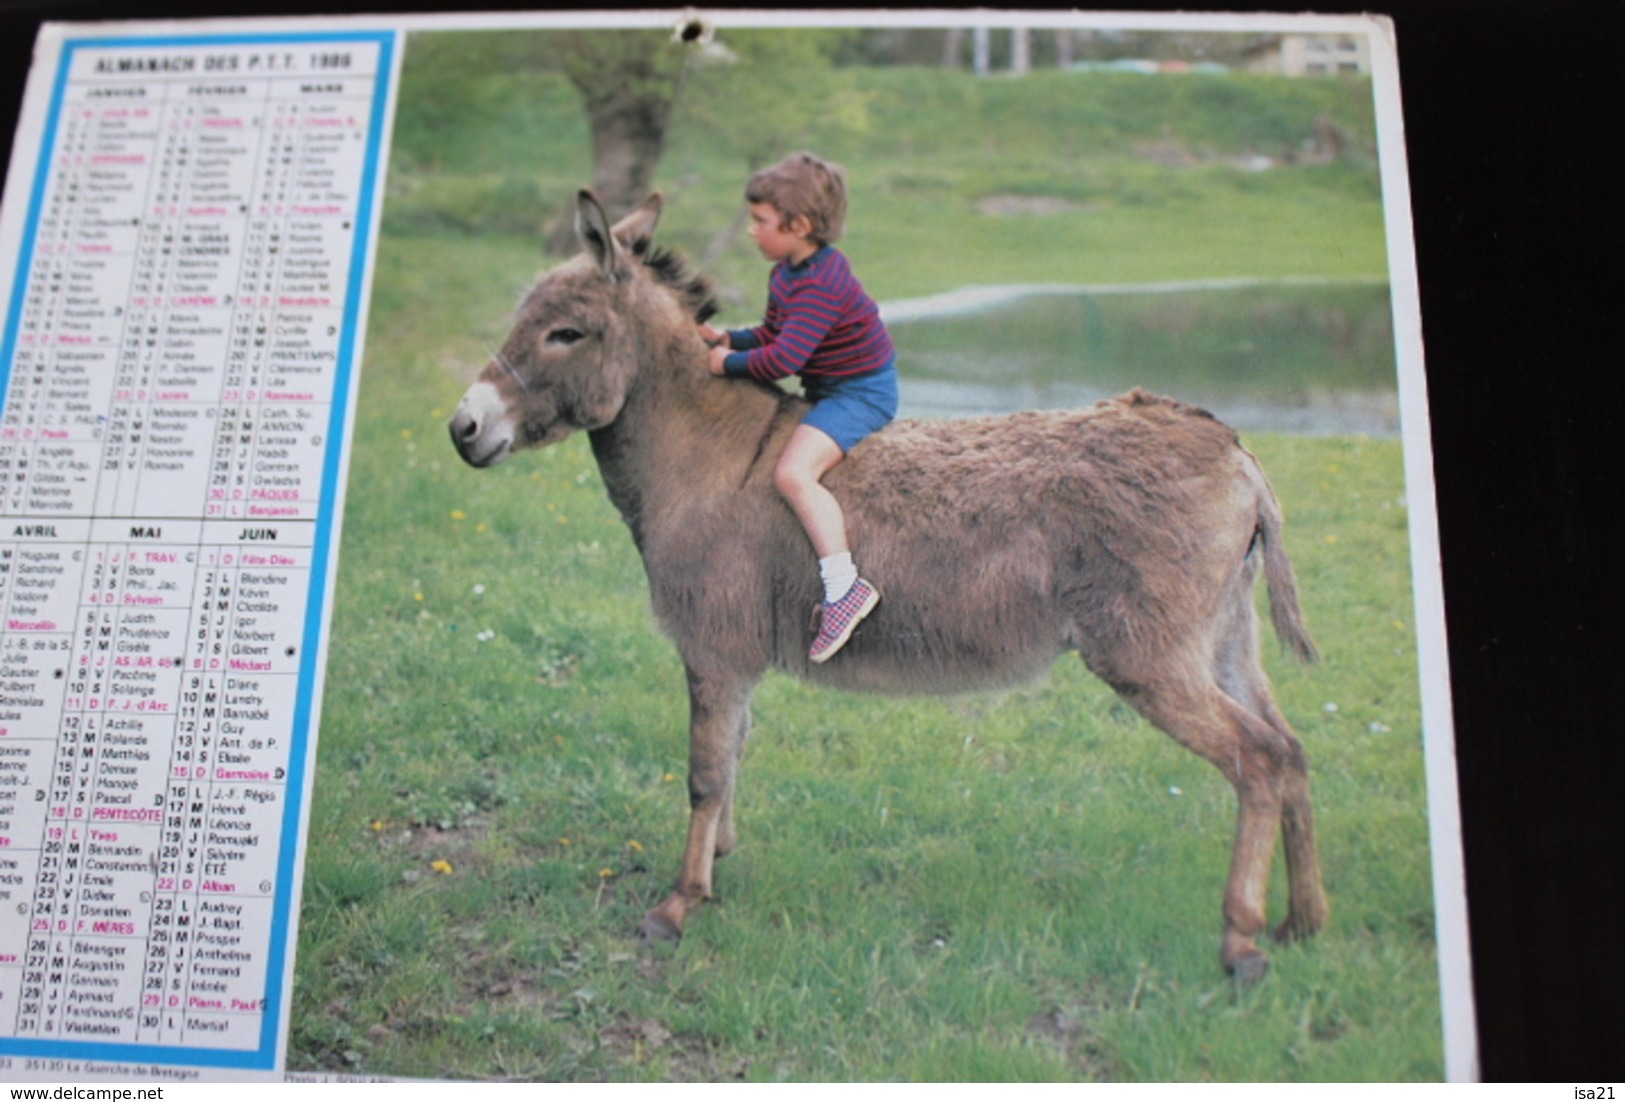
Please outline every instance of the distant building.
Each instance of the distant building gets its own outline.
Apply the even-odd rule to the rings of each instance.
[[[1292,76],[1309,76],[1343,74],[1369,74],[1371,70],[1371,51],[1366,35],[1279,34],[1261,38],[1248,49],[1246,56],[1247,68],[1252,71]]]

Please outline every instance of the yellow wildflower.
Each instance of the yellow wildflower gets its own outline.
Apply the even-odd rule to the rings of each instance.
[[[438,859],[431,863],[431,868],[438,873],[449,875],[453,870],[452,865],[446,859]]]

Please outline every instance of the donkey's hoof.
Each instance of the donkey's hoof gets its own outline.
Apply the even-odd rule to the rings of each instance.
[[[639,940],[645,942],[662,942],[672,944],[680,942],[682,935],[680,928],[667,917],[652,911],[645,918],[638,928]]]
[[[1254,949],[1239,954],[1234,958],[1224,962],[1225,968],[1237,985],[1245,987],[1255,984],[1263,979],[1268,972],[1269,964],[1268,957],[1261,951]]]
[[[1289,914],[1272,932],[1271,939],[1278,943],[1290,943],[1304,940],[1312,936],[1320,930],[1324,924],[1324,918],[1305,918]]]

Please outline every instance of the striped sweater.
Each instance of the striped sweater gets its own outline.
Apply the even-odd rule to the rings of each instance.
[[[782,260],[774,268],[770,278],[767,310],[763,323],[755,328],[728,332],[733,350],[724,363],[728,375],[771,381],[799,373],[810,380],[852,377],[884,368],[896,356],[892,341],[880,318],[878,308],[855,277],[844,254],[826,245],[799,267]]]

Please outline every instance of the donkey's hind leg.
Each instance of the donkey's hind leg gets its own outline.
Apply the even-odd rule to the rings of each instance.
[[[1280,767],[1281,830],[1288,878],[1288,915],[1273,933],[1276,940],[1294,940],[1312,935],[1323,927],[1330,913],[1321,881],[1307,763],[1302,745],[1280,709],[1259,659],[1256,637],[1256,619],[1251,606],[1251,578],[1237,589],[1238,597],[1231,620],[1216,654],[1214,673],[1224,693],[1272,732]]]
[[[1288,753],[1273,728],[1229,696],[1202,671],[1187,678],[1161,678],[1152,682],[1117,685],[1121,695],[1154,725],[1217,767],[1236,791],[1238,803],[1237,825],[1223,905],[1224,929],[1220,955],[1225,970],[1243,983],[1261,979],[1269,963],[1256,941],[1265,931],[1265,897],[1275,843],[1282,816]]]
[[[1276,940],[1295,940],[1311,936],[1324,927],[1329,917],[1329,908],[1322,884],[1306,758],[1302,746],[1267,690],[1255,710],[1276,732],[1283,746],[1282,809],[1281,827],[1288,879],[1288,914],[1273,932]]]

